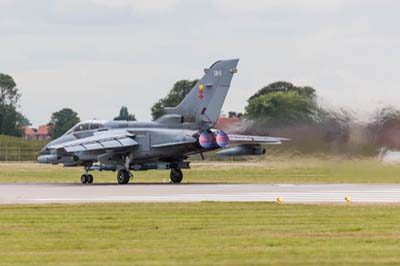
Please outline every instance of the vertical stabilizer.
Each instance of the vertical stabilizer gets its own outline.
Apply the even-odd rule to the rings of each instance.
[[[230,86],[233,75],[237,72],[237,65],[240,59],[234,59],[230,60],[224,60],[218,61],[212,65],[209,69],[205,69],[205,74],[176,108],[166,108],[166,114],[172,114],[181,115],[184,122],[199,124],[199,128],[210,128],[214,126],[219,116],[225,99]]]

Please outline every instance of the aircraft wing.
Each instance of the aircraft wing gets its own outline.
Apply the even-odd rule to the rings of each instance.
[[[160,144],[152,145],[152,148],[158,149],[165,148],[171,148],[179,146],[191,144],[196,143],[197,140],[195,138],[191,137],[189,138],[187,138],[187,139],[174,142]]]
[[[229,139],[229,143],[232,144],[266,144],[270,145],[277,144],[281,144],[283,140],[284,141],[290,140],[286,138],[262,136],[241,135],[237,134],[227,134]]]
[[[103,132],[90,137],[85,138],[54,145],[48,147],[48,149],[53,150],[58,150],[62,149],[69,153],[70,152],[92,151],[97,150],[104,150],[117,149],[135,146],[139,145],[133,138],[135,134],[131,134],[125,131],[120,131],[118,132]]]

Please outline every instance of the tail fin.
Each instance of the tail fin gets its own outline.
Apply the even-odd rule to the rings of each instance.
[[[212,65],[209,69],[205,69],[205,74],[201,79],[177,107],[173,108],[166,108],[166,113],[179,115],[183,117],[183,121],[186,122],[198,124],[200,128],[210,128],[214,126],[219,116],[225,99],[230,86],[233,75],[238,71],[236,69],[239,59],[233,59],[231,60],[224,60],[218,61]]]

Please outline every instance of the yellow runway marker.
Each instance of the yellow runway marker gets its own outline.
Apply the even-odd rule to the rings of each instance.
[[[279,196],[276,200],[278,204],[282,204],[283,202],[283,197]]]
[[[345,198],[346,203],[350,203],[351,201],[351,197],[348,195],[346,195]]]

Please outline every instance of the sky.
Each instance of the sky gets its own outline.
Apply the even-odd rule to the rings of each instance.
[[[219,59],[240,58],[239,71],[235,77],[223,108],[225,113],[231,110],[243,111],[249,97],[265,85],[280,80],[288,81],[300,86],[308,85],[315,88],[321,100],[326,104],[369,112],[378,106],[387,105],[398,105],[400,101],[400,90],[398,86],[400,79],[400,15],[400,1],[377,0],[205,0],[199,1],[183,0],[0,0],[0,73],[10,74],[15,80],[22,95],[20,110],[37,126],[48,122],[52,113],[68,106],[78,112],[81,119],[111,119],[117,115],[121,106],[126,106],[141,121],[151,120],[150,109],[155,102],[166,95],[176,81],[182,79],[194,79],[202,76],[204,69]]]

